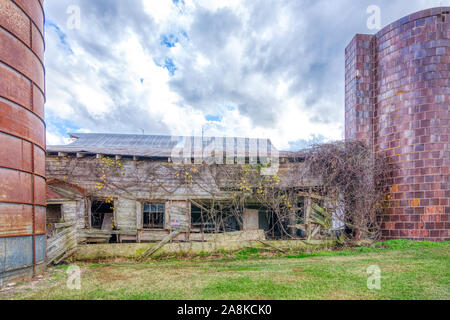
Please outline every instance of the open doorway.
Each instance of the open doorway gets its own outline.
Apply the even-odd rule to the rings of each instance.
[[[104,230],[113,230],[113,219],[114,205],[114,201],[97,200],[93,200],[91,206],[91,227],[94,228]]]
[[[46,228],[47,236],[48,238],[54,235],[55,231],[55,224],[63,222],[62,208],[62,204],[48,204],[46,208]]]

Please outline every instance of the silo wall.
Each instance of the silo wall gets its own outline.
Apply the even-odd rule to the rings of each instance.
[[[0,0],[0,285],[19,278],[27,278],[45,269],[46,236],[45,223],[45,195],[46,191],[45,176],[45,125],[44,121],[45,75],[43,60],[44,56],[44,19],[43,0]]]
[[[407,16],[387,26],[374,35],[356,35],[346,49],[346,138],[366,141],[373,149],[374,153],[386,158],[390,165],[391,176],[386,183],[390,190],[387,200],[387,207],[382,219],[382,234],[385,239],[402,238],[421,240],[450,240],[450,234],[450,99],[450,7],[438,7],[417,12]]]

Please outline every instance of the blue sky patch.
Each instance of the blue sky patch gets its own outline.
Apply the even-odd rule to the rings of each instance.
[[[216,122],[220,122],[222,119],[222,117],[217,115],[205,115],[205,119],[208,121]]]
[[[175,73],[175,72],[177,69],[172,59],[168,58],[166,58],[165,61],[164,68],[166,68],[169,72],[169,73],[172,77]]]
[[[165,46],[170,48],[175,47],[176,43],[180,42],[179,41],[179,40],[175,35],[171,34],[167,35],[162,35],[161,38],[161,45],[165,45]]]
[[[47,127],[47,131],[55,133],[57,133],[61,136],[65,138],[67,138],[67,133],[77,132],[82,128],[76,125],[75,125],[70,121],[61,118],[56,115],[52,112],[46,110],[45,114]]]
[[[291,151],[297,151],[308,148],[316,144],[323,143],[326,139],[323,135],[319,134],[320,135],[314,135],[309,139],[301,139],[294,141],[289,142],[289,146],[288,150]]]
[[[47,29],[47,27],[50,28],[54,29],[60,41],[60,42],[66,50],[67,49],[72,55],[73,53],[73,52],[70,46],[67,41],[67,35],[62,31],[58,25],[50,20],[46,19],[44,23],[45,28]]]
[[[185,39],[189,41],[190,40],[188,34],[183,30],[181,30],[180,33]]]

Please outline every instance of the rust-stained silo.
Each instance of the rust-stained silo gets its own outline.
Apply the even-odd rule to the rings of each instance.
[[[45,268],[45,245],[46,241],[45,220],[45,139],[44,102],[45,90],[43,57],[44,59],[44,19],[43,0],[0,0],[0,285],[14,279],[28,277]]]

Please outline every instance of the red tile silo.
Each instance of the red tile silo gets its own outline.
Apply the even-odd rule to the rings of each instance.
[[[373,148],[374,152],[387,158],[391,166],[392,177],[388,182],[390,192],[387,211],[383,218],[382,231],[384,238],[402,238],[436,240],[448,240],[450,236],[450,139],[450,7],[439,7],[418,12],[405,17],[387,26],[375,35],[356,35],[346,50],[346,138],[366,140]]]
[[[45,245],[46,241],[45,220],[45,134],[44,111],[45,88],[44,77],[44,21],[43,0],[0,0],[0,285],[7,280],[18,278],[26,278],[44,268],[45,264]]]

